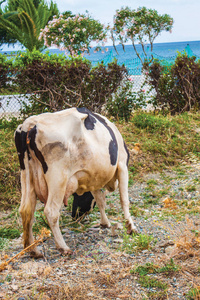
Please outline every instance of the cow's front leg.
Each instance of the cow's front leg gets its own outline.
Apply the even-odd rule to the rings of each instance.
[[[100,211],[101,218],[100,223],[102,227],[107,228],[111,227],[111,225],[105,213],[106,202],[105,195],[105,191],[98,190],[96,191],[91,192],[93,196]]]
[[[34,215],[36,203],[36,196],[32,181],[30,181],[28,185],[26,176],[25,171],[21,171],[21,175],[22,191],[22,195],[21,202],[19,210],[20,213],[22,218],[23,230],[24,248],[28,247],[30,245],[34,242],[33,232],[32,231],[32,227],[34,219]],[[38,258],[43,256],[41,252],[38,250],[36,246],[33,246],[31,250],[31,256]]]
[[[120,200],[122,208],[124,212],[124,216],[126,221],[127,234],[132,234],[133,232],[138,233],[138,229],[137,228],[134,224],[129,211],[129,207],[128,188],[128,169],[126,165],[127,164],[119,164],[118,171],[119,188],[120,196]]]

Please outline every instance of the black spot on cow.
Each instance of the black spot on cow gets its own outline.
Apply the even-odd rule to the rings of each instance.
[[[94,198],[91,192],[85,192],[84,194],[80,196],[75,193],[73,195],[74,197],[72,211],[72,218],[74,218],[76,219],[83,215],[83,214],[88,212],[92,209],[93,209],[96,203],[94,201],[94,204],[92,203]]]
[[[77,110],[81,113],[87,114],[88,116],[85,120],[84,122],[85,126],[88,130],[93,130],[95,127],[96,119],[104,125],[109,132],[111,136],[111,140],[109,144],[109,153],[110,157],[111,165],[115,165],[117,161],[118,153],[118,146],[116,138],[114,133],[111,127],[107,124],[105,119],[100,116],[100,115],[93,113],[86,108],[82,107],[84,108],[77,108]]]
[[[87,114],[89,116],[84,120],[84,124],[87,130],[93,130],[95,127],[96,120],[92,115],[92,114],[88,109],[83,107],[84,108],[77,108],[78,112],[81,113]]]
[[[109,144],[109,151],[111,164],[114,165],[116,164],[118,155],[118,146],[116,138],[114,133],[111,127],[107,124],[105,119],[98,115],[97,114],[93,114],[98,120],[100,122],[106,127],[109,132],[111,136],[111,140]]]
[[[127,155],[127,161],[126,164],[128,168],[128,166],[130,155],[128,149],[124,141],[124,147],[126,151]]]
[[[41,162],[44,173],[46,173],[48,169],[48,167],[43,156],[41,152],[37,147],[35,140],[36,139],[37,129],[36,125],[29,131],[28,135],[28,139],[30,142],[30,148],[34,151],[36,156],[40,162]]]
[[[16,131],[15,134],[15,143],[18,154],[19,161],[21,170],[25,170],[25,166],[24,161],[25,153],[27,150],[26,140],[27,132],[21,131],[22,132]]]

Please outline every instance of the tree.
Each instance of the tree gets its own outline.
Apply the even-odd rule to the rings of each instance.
[[[19,1],[10,0],[4,10],[0,17],[0,26],[6,33],[8,38],[4,39],[2,36],[1,44],[6,42],[10,43],[12,41],[16,42],[16,41],[20,42],[23,46],[31,51],[35,48],[36,49],[40,50],[44,49],[44,41],[38,39],[40,34],[40,30],[45,27],[49,20],[53,19],[53,15],[58,14],[57,5],[51,1],[49,6],[44,0],[17,0]]]
[[[97,49],[100,48],[99,44],[101,41],[103,46],[106,39],[107,29],[99,21],[95,20],[86,12],[86,14],[81,14],[73,15],[67,12],[58,17],[54,17],[52,21],[50,21],[45,28],[41,30],[40,39],[44,39],[46,47],[55,46],[70,53],[72,56],[75,55],[82,54],[86,51],[89,52],[91,42],[97,42]]]
[[[138,8],[137,10],[132,10],[128,7],[125,8],[121,8],[121,10],[117,10],[114,16],[114,25],[111,29],[111,37],[113,41],[113,44],[116,50],[115,42],[118,41],[122,45],[124,50],[125,50],[124,46],[126,42],[131,41],[136,54],[140,60],[143,65],[145,64],[149,65],[153,58],[152,52],[150,59],[146,50],[146,44],[149,43],[151,52],[153,51],[153,43],[156,38],[162,31],[166,31],[171,32],[173,23],[173,19],[167,14],[159,15],[157,11],[153,9],[148,9],[145,7]],[[138,52],[136,46],[136,42],[139,42],[142,48],[144,57]]]
[[[1,27],[0,28],[0,46],[4,44],[15,44],[17,41],[5,28]],[[4,13],[5,15],[5,11],[0,7],[0,15],[1,17]],[[5,0],[4,0],[0,2],[0,6],[5,2]],[[7,17],[11,15],[7,14]],[[5,16],[6,18],[6,15]]]

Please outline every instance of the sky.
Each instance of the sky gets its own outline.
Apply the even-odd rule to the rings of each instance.
[[[116,10],[122,7],[128,6],[133,9],[137,9],[139,7],[144,6],[148,8],[155,9],[157,10],[159,14],[163,14],[167,13],[174,19],[174,23],[172,33],[164,32],[156,38],[155,42],[160,43],[167,42],[190,41],[196,41],[200,40],[200,0],[56,0],[56,2],[60,11],[70,10],[73,13],[84,13],[87,9],[94,19],[98,19],[101,23],[108,24],[112,25],[113,15],[115,14]]]
[[[128,6],[133,9],[144,6],[148,8],[155,9],[157,10],[159,14],[163,14],[167,13],[174,19],[174,23],[172,33],[167,32],[163,32],[156,38],[155,43],[195,41],[200,41],[200,0],[54,0],[57,4],[58,8],[61,13],[67,10],[71,10],[73,14],[80,13],[85,13],[87,10],[93,18],[98,20],[102,23],[106,25],[109,23],[111,26],[113,23],[113,17],[117,9]],[[11,50],[13,49],[8,49],[5,45],[4,50]],[[111,40],[107,45],[112,45]]]

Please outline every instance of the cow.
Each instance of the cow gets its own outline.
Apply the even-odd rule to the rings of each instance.
[[[74,193],[73,195],[74,199],[73,200],[72,213],[72,217],[73,219],[77,219],[84,215],[88,213],[95,207],[96,203],[93,196],[91,192],[85,192],[82,196],[76,194],[78,193]]]
[[[62,204],[67,205],[68,198],[75,193],[80,196],[85,193],[90,192],[100,211],[100,223],[102,227],[111,227],[110,223],[105,213],[105,190],[114,191],[119,185],[120,200],[126,222],[127,233],[130,234],[134,231],[138,232],[129,213],[128,182],[128,167],[129,153],[121,135],[115,125],[105,117],[92,112],[85,108],[77,108],[73,107],[62,111],[51,113],[45,113],[27,118],[15,131],[15,142],[19,158],[21,173],[21,192],[22,190],[21,202],[19,210],[22,218],[23,229],[24,247],[28,246],[34,242],[32,228],[37,198],[45,204],[44,212],[53,234],[56,245],[62,254],[67,255],[72,253],[71,249],[67,246],[64,240],[59,227],[59,221],[60,211]],[[36,246],[32,250],[31,255],[35,257],[41,257],[41,253]]]

